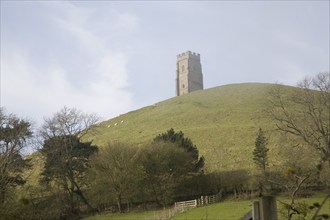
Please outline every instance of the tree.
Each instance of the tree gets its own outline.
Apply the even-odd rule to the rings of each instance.
[[[258,133],[255,143],[255,148],[253,151],[253,159],[256,165],[261,171],[261,173],[258,177],[259,192],[259,196],[261,196],[264,194],[265,190],[266,178],[267,180],[266,168],[268,165],[268,153],[269,149],[267,147],[267,140],[262,129],[260,127]]]
[[[193,145],[190,139],[184,137],[184,135],[181,131],[177,134],[172,128],[165,133],[158,135],[151,144],[146,147],[143,152],[141,158],[142,163],[145,174],[145,184],[149,186],[150,191],[149,193],[154,196],[155,201],[160,205],[166,206],[170,204],[174,198],[175,191],[177,187],[190,177],[201,174],[203,172],[204,158],[199,156],[197,147]]]
[[[187,177],[195,168],[191,161],[190,155],[183,150],[172,143],[165,143],[162,142],[158,143],[153,143],[146,147],[141,156],[141,159],[145,175],[144,178],[144,185],[147,186],[148,191],[146,192],[160,205],[165,206],[169,205],[172,201],[175,194],[175,190],[177,186],[184,181]]]
[[[298,84],[299,90],[283,91],[283,87],[277,86],[271,91],[270,108],[270,113],[276,124],[278,130],[286,134],[291,134],[306,143],[306,144],[319,152],[321,156],[320,158],[322,162],[328,162],[330,166],[330,75],[328,71],[323,73],[320,73],[313,78],[307,77]]]
[[[122,212],[122,204],[124,200],[129,203],[138,192],[138,185],[143,173],[139,161],[138,148],[121,143],[109,143],[108,145],[103,147],[98,154],[93,157],[91,166],[92,166],[90,178],[93,183],[93,191],[94,197],[98,197],[102,204],[106,204],[113,198],[115,198],[119,212]]]
[[[260,127],[258,133],[255,143],[255,148],[253,151],[253,159],[255,162],[258,168],[260,168],[264,173],[266,170],[266,168],[268,164],[268,153],[269,149],[267,147],[267,140],[262,129]]]
[[[95,124],[99,121],[99,117],[94,114],[87,114],[75,108],[69,108],[65,106],[59,112],[55,113],[53,117],[49,118],[45,118],[44,123],[39,131],[41,136],[45,139],[57,136],[71,135],[75,135],[80,138],[87,134]]]
[[[306,210],[304,210],[304,206],[299,203],[296,204],[295,201],[296,195],[304,183],[311,176],[309,175],[301,175],[295,170],[291,168],[289,168],[285,171],[284,176],[286,180],[285,188],[290,192],[291,192],[290,197],[290,202],[287,207],[287,219],[291,219],[293,215],[298,214],[307,215]]]
[[[269,111],[276,124],[277,129],[284,134],[289,134],[303,142],[320,154],[320,163],[317,167],[322,168],[322,163],[326,162],[330,165],[330,72],[324,72],[312,77],[307,77],[298,83],[298,89],[290,90],[280,86],[276,86],[270,93],[270,102]],[[297,192],[298,191],[302,183],[310,176],[308,175],[303,175],[300,179],[296,176],[297,182]],[[321,206],[316,209],[313,219],[316,219]],[[325,197],[323,204],[329,197],[330,194]]]
[[[184,138],[184,133],[180,130],[177,134],[172,127],[171,129],[166,132],[167,133],[160,134],[154,138],[154,142],[168,142],[176,144],[178,147],[182,148],[186,152],[190,154],[191,158],[191,163],[194,164],[195,169],[192,171],[197,172],[202,171],[205,161],[204,157],[199,157],[199,152],[196,146],[192,142],[189,138]]]
[[[60,185],[63,192],[66,196],[68,206],[67,210],[70,214],[74,214],[78,208],[75,202],[77,197],[80,200],[91,210],[92,208],[82,190],[82,187],[86,185],[85,173],[89,167],[89,157],[99,149],[90,142],[83,142],[81,139],[87,132],[98,120],[96,116],[82,113],[74,108],[70,109],[65,106],[61,111],[55,114],[53,118],[45,119],[45,122],[40,132],[44,139],[43,147],[40,151],[45,158],[44,169],[42,176],[41,182],[48,183],[53,181]]]
[[[75,206],[74,199],[75,195],[79,197],[90,209],[91,207],[88,202],[81,189],[81,186],[85,184],[84,181],[84,175],[86,171],[89,167],[88,160],[91,155],[98,151],[98,147],[91,145],[91,142],[84,143],[79,140],[76,136],[68,135],[66,136],[58,136],[45,140],[41,153],[43,154],[46,159],[44,166],[44,170],[42,173],[43,176],[42,181],[48,183],[52,180],[61,185],[67,193],[69,197],[69,204],[70,210],[73,214],[75,211]]]
[[[8,187],[10,187],[24,184],[25,182],[21,174],[24,169],[30,167],[29,160],[22,156],[22,152],[27,146],[32,137],[32,131],[30,122],[19,118],[12,114],[6,115],[4,109],[0,108],[0,206],[5,202],[6,194]]]

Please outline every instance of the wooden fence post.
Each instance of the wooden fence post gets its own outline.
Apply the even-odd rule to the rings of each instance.
[[[272,196],[265,196],[261,198],[260,199],[260,219],[263,220],[277,220],[277,211],[276,198]]]
[[[260,205],[259,201],[254,201],[252,205],[252,219],[255,220],[261,220],[260,217]]]

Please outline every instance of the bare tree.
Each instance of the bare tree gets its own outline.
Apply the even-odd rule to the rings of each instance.
[[[75,108],[69,108],[65,106],[51,118],[45,118],[44,121],[45,121],[40,131],[40,133],[44,139],[57,136],[68,135],[75,135],[79,137],[79,138],[83,136],[99,121],[99,117],[95,114],[87,114]]]
[[[307,77],[297,84],[299,89],[290,89],[287,87],[277,86],[271,91],[270,108],[270,112],[276,124],[277,129],[284,134],[289,134],[299,139],[320,154],[320,168],[322,163],[327,162],[330,166],[330,76],[329,72],[324,72],[312,77]],[[296,184],[292,191],[290,208],[288,212],[289,217],[298,213],[294,209],[294,199],[301,186],[309,177],[309,175],[299,176],[295,175]],[[313,218],[314,219],[317,217],[322,205],[316,208],[317,209]],[[324,201],[328,199],[330,194],[328,194]]]
[[[292,90],[284,92],[282,86],[278,86],[272,90],[270,104],[271,102],[270,112],[276,123],[277,129],[281,132],[293,135],[304,141],[309,146],[315,149],[320,153],[321,157],[320,156],[321,161],[330,163],[330,74],[326,71],[325,73],[321,73],[312,78],[307,77],[298,84],[299,90]]]
[[[142,168],[139,162],[139,152],[137,147],[133,147],[127,144],[119,143],[109,143],[108,145],[101,149],[99,153],[93,157],[92,163],[91,176],[95,184],[93,187],[98,197],[102,197],[105,203],[109,203],[112,197],[116,197],[117,203],[118,211],[122,213],[122,201],[130,202],[138,192],[138,185],[141,180],[143,175]]]
[[[308,210],[304,203],[297,202],[296,199],[298,193],[301,189],[302,187],[310,177],[310,174],[302,174],[297,170],[291,167],[290,167],[284,171],[284,180],[280,182],[278,182],[271,180],[267,180],[270,182],[278,185],[285,188],[290,194],[290,199],[288,203],[286,202],[281,202],[285,210],[285,215],[288,220],[291,220],[294,215],[302,216],[306,217],[307,216],[307,212]]]

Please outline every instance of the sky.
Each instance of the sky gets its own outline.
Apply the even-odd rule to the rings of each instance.
[[[237,83],[254,82],[294,85],[306,76],[312,76],[325,71],[329,71],[329,1],[5,1],[1,0],[1,43],[0,106],[5,108],[7,112],[29,119],[38,125],[42,124],[44,118],[48,118],[65,106],[79,109],[87,113],[96,113],[104,120],[171,98],[175,96],[176,55],[188,51],[200,53],[205,88]]]

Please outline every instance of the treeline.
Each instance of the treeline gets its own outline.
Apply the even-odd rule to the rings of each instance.
[[[239,199],[256,197],[267,189],[267,193],[272,194],[296,187],[296,178],[304,171],[291,168],[282,173],[268,170],[267,142],[260,128],[256,141],[256,148],[251,154],[262,169],[262,174],[253,174],[244,170],[210,173],[204,172],[205,158],[199,155],[199,151],[189,138],[185,137],[182,131],[177,132],[171,129],[157,136],[147,144],[136,146],[125,143],[112,142],[100,147],[90,142],[83,141],[86,133],[91,132],[98,120],[94,115],[85,114],[78,110],[65,107],[51,118],[47,119],[40,130],[33,134],[30,123],[11,114],[7,115],[1,108],[1,118],[0,135],[1,141],[0,168],[0,219],[77,219],[85,215],[106,212],[127,212],[133,209],[145,210],[153,208],[170,206],[176,201],[194,199],[204,195],[210,195],[219,194],[222,198],[231,197]],[[325,179],[315,176],[309,178],[301,188],[306,194],[307,187],[324,187],[327,183]],[[22,157],[22,150],[36,142],[41,146],[31,157]],[[41,171],[40,175],[31,177],[27,175],[30,171],[39,167]]]

